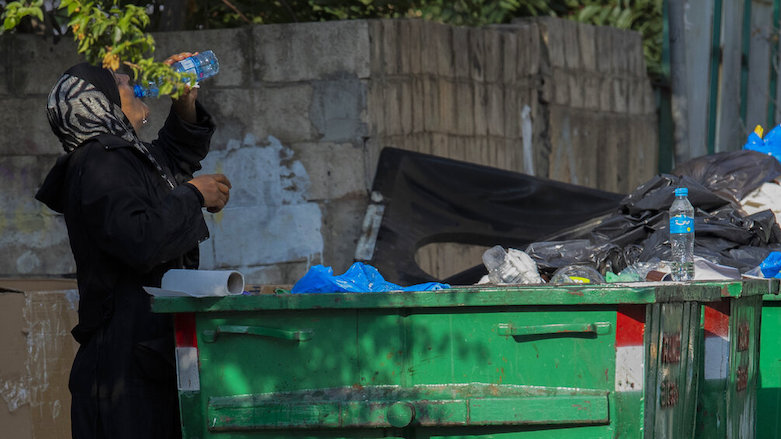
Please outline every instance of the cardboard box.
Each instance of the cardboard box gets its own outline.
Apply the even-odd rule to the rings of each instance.
[[[61,279],[0,279],[0,437],[19,439],[70,439],[70,394],[68,390],[68,379],[72,362],[78,347],[69,332],[77,323],[78,290],[75,280]]]

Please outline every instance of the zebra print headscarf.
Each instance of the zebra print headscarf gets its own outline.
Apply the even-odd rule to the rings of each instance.
[[[121,108],[121,100],[114,76],[109,70],[84,63],[69,68],[53,87],[48,97],[47,108],[47,116],[53,132],[60,140],[65,151],[69,153],[90,139],[101,134],[110,134],[123,138],[136,147],[150,162],[169,186],[173,188],[175,184],[140,140]]]

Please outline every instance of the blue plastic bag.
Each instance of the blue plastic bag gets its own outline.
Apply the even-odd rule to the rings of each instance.
[[[762,262],[759,266],[763,276],[766,278],[781,278],[781,274],[778,272],[781,271],[781,252],[771,252]]]
[[[293,287],[290,293],[323,293],[346,292],[376,292],[399,291],[421,291],[445,289],[451,287],[446,284],[431,282],[404,287],[385,281],[376,268],[356,261],[343,275],[335,276],[331,267],[326,267],[322,265],[314,265]]]
[[[750,133],[744,146],[743,149],[753,150],[770,155],[780,161],[781,161],[781,125],[777,125],[764,136],[764,138],[760,136],[761,132],[761,127],[757,127],[754,132]],[[756,132],[760,129],[759,134]]]

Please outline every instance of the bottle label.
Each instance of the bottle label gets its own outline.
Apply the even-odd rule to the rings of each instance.
[[[195,62],[193,61],[192,57],[190,57],[183,60],[179,61],[180,64],[183,72],[188,72],[197,73]]]
[[[583,277],[573,276],[569,276],[570,280],[574,283],[583,284],[588,284],[591,282],[590,279]]]
[[[678,234],[689,233],[693,232],[694,228],[694,220],[692,217],[684,216],[677,216],[670,218],[670,234]]]

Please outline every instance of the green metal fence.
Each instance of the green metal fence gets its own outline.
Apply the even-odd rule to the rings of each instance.
[[[686,0],[685,29],[687,124],[689,157],[740,149],[755,125],[762,125],[767,130],[781,122],[781,109],[778,85],[779,27],[781,0]],[[673,168],[673,122],[670,113],[670,91],[668,82],[664,81],[656,85],[659,114],[660,146],[659,172],[667,172]],[[671,0],[665,0],[665,30],[663,52],[663,68],[669,76],[670,48],[667,3]]]

